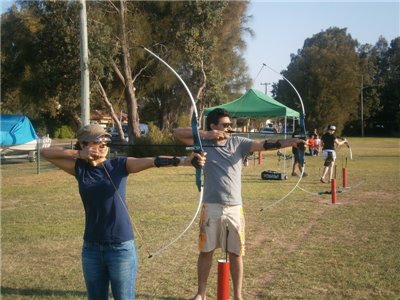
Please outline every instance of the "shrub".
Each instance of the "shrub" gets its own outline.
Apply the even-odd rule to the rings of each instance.
[[[130,147],[127,155],[137,157],[151,157],[159,155],[163,155],[180,156],[185,155],[186,151],[182,143],[178,142],[173,136],[172,132],[165,130],[161,130],[156,126],[152,122],[149,125],[149,133],[145,136],[139,138],[135,140],[135,144]]]
[[[54,138],[58,138],[62,139],[67,138],[74,138],[75,136],[75,134],[71,127],[67,125],[62,125],[62,126],[55,129],[54,134]]]

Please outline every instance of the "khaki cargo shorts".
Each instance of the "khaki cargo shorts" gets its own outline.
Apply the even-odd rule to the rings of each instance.
[[[224,252],[226,251],[233,253],[239,256],[244,256],[245,252],[245,223],[243,209],[242,205],[230,206],[205,203],[203,205],[199,225],[200,234],[199,235],[199,252],[209,252],[221,247]]]

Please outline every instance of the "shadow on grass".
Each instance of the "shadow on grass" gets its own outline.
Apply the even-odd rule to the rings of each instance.
[[[31,164],[34,162],[30,162],[26,159],[14,159],[6,158],[8,159],[2,158],[1,157],[0,164],[4,165],[13,164],[18,164],[27,163]]]
[[[85,291],[72,291],[52,290],[48,289],[26,288],[15,288],[5,287],[1,286],[1,296],[13,296],[17,295],[22,296],[52,297],[57,296],[55,297],[68,298],[74,298],[78,297],[86,299],[87,295]],[[135,298],[146,299],[172,300],[184,300],[187,298],[180,298],[169,296],[159,296],[143,294],[138,294]]]
[[[139,294],[135,296],[137,297],[136,298],[142,299],[146,299],[163,300],[186,300],[189,298],[180,298],[169,296],[161,296],[149,295],[143,294]]]
[[[17,288],[3,287],[2,285],[1,290],[1,295],[4,296],[18,295],[23,296],[58,296],[63,298],[74,297],[80,297],[85,298],[87,295],[85,291],[72,291],[52,290],[48,289],[28,288]]]

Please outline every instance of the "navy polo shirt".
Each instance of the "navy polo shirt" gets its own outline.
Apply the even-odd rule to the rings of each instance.
[[[84,240],[90,242],[119,243],[134,239],[134,235],[130,218],[125,201],[126,191],[126,184],[128,176],[126,168],[126,158],[118,157],[118,158],[106,161],[102,164],[96,166],[92,166],[84,160],[78,159],[75,165],[76,178],[79,186],[79,191],[85,210],[85,223]]]

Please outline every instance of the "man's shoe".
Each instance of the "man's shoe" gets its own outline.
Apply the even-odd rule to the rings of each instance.
[[[298,176],[296,172],[292,172],[291,176]]]
[[[305,171],[303,174],[303,177],[307,177],[308,175]]]

